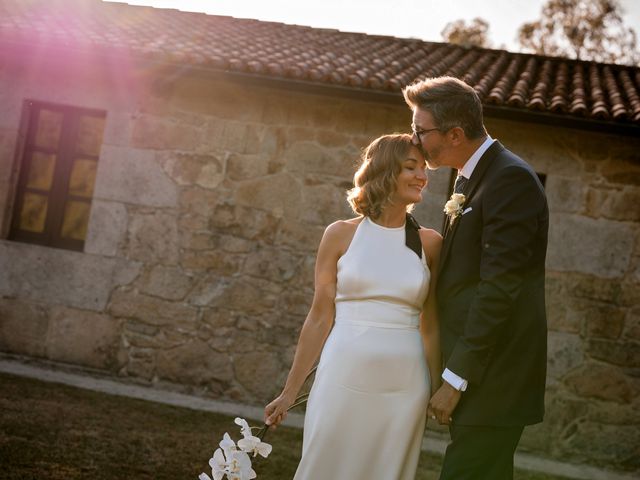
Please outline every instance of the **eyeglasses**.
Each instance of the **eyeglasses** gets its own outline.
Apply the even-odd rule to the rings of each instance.
[[[424,130],[419,130],[419,131],[414,128],[412,128],[412,132],[416,137],[419,141],[421,144],[423,140],[422,141],[421,135],[425,135],[432,131],[441,131],[441,128],[437,127],[436,128],[432,128]]]

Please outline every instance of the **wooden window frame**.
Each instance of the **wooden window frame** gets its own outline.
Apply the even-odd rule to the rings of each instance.
[[[88,203],[90,212],[94,192],[90,198],[73,195],[69,192],[69,185],[74,158],[78,158],[74,143],[77,137],[81,117],[90,116],[106,118],[106,112],[101,110],[58,104],[42,101],[26,100],[23,109],[22,131],[20,136],[23,140],[18,147],[19,173],[12,212],[12,217],[8,239],[10,240],[76,251],[84,251],[85,240],[61,237],[61,232],[67,200],[73,200]],[[22,208],[24,203],[25,193],[31,191],[48,195],[48,204],[43,233],[31,232],[19,229]],[[57,157],[50,191],[41,191],[27,186],[33,152],[55,154]],[[35,141],[38,126],[39,112],[43,109],[62,113],[63,117],[61,131],[57,149],[53,149],[36,146]],[[82,153],[80,157],[99,162],[99,151],[97,156]]]

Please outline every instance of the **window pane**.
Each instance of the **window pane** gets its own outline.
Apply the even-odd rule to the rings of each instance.
[[[84,240],[86,236],[90,209],[90,203],[79,201],[69,201],[66,205],[63,222],[61,234],[62,237],[80,240]]]
[[[48,202],[48,197],[44,195],[29,192],[25,192],[23,204],[20,216],[19,230],[40,233],[44,231]]]
[[[46,154],[38,152],[33,152],[31,159],[31,163],[29,169],[27,183],[27,187],[37,189],[46,190],[50,190],[52,183],[56,160],[56,156],[52,154]]]
[[[69,184],[69,194],[91,198],[93,191],[95,182],[97,163],[96,161],[82,159],[78,159],[74,161]]]
[[[76,148],[76,152],[93,156],[98,156],[99,154],[102,141],[105,119],[104,117],[88,116],[81,116],[79,122],[79,127]]]
[[[36,146],[46,148],[57,149],[62,128],[63,118],[63,113],[42,109],[39,112],[37,129],[35,137]]]

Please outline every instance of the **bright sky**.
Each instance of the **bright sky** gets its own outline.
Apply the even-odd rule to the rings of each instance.
[[[432,41],[443,41],[440,33],[447,23],[461,18],[469,21],[479,16],[490,22],[489,34],[495,48],[505,47],[510,50],[518,50],[515,33],[521,24],[539,17],[544,0],[329,0],[211,0],[119,0],[124,3],[202,12],[211,14],[232,16],[238,18],[251,18],[324,28],[332,28],[344,31],[386,35],[407,38],[411,37]],[[633,27],[640,36],[640,0],[621,0],[625,14],[624,18],[627,27]]]

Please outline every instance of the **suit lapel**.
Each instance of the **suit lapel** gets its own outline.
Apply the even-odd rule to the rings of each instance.
[[[480,159],[473,172],[470,179],[464,190],[465,198],[464,209],[470,203],[484,175],[491,164],[493,159],[505,149],[498,141],[495,141],[487,150]],[[461,218],[457,218],[452,225],[449,225],[449,220],[447,220],[447,226],[445,230],[443,245],[439,266],[439,272],[443,269],[449,254],[451,244]]]

